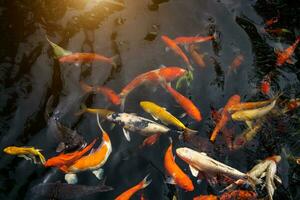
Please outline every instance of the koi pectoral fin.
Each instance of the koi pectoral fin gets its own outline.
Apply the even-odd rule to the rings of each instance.
[[[77,175],[75,174],[65,174],[65,179],[68,184],[76,184],[78,182]]]
[[[175,180],[171,177],[167,176],[169,177],[166,177],[165,183],[169,184],[176,185],[176,184]]]
[[[125,137],[127,141],[130,141],[131,140],[129,131],[128,131],[123,128],[123,132]]]
[[[198,177],[199,171],[193,167],[194,166],[189,165],[190,170],[192,174],[194,177]]]
[[[94,170],[92,172],[96,177],[99,181],[100,180],[103,178],[104,170],[102,168],[98,168],[100,169]]]

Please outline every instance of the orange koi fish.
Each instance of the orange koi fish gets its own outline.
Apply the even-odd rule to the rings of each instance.
[[[119,105],[121,102],[120,98],[113,90],[108,87],[104,86],[92,86],[87,84],[82,81],[80,81],[81,88],[82,88],[84,92],[89,93],[93,92],[98,93],[100,93],[104,95],[111,103],[115,105]]]
[[[233,71],[235,73],[237,73],[237,71],[240,66],[244,60],[244,56],[241,54],[240,54],[236,56],[230,65],[228,69],[228,73],[232,72]]]
[[[204,58],[204,55],[199,53],[194,44],[190,44],[192,45],[189,45],[188,49],[194,61],[198,66],[202,67],[202,68],[206,66],[206,65],[203,58]]]
[[[108,134],[99,126],[101,128],[102,134],[102,142],[96,150],[92,150],[89,155],[81,157],[81,158],[76,161],[70,166],[64,166],[60,167],[60,170],[64,171],[66,173],[65,178],[68,183],[76,183],[77,181],[76,173],[81,171],[92,170],[92,171],[98,179],[101,179],[101,175],[102,170],[101,167],[105,164],[108,159],[109,155],[111,154],[112,150],[111,142]],[[100,124],[99,121],[98,124]]]
[[[257,200],[257,195],[256,193],[252,191],[242,190],[235,190],[233,191],[224,193],[220,196],[220,200],[230,200],[234,199],[239,200]]]
[[[271,85],[271,81],[270,77],[266,76],[267,77],[264,77],[261,83],[261,92],[266,95],[270,94]]]
[[[123,88],[119,95],[121,99],[121,110],[123,110],[125,105],[125,100],[128,94],[136,88],[141,85],[145,83],[150,83],[159,84],[162,82],[170,82],[182,76],[186,73],[186,70],[182,68],[174,66],[169,66],[171,67],[165,67],[147,72],[139,75]]]
[[[200,43],[208,41],[215,40],[216,36],[214,35],[210,35],[212,36],[198,36],[184,37],[184,36],[182,37],[178,37],[174,39],[174,42],[177,44],[183,44],[183,45],[196,43]]]
[[[65,154],[63,153],[59,154],[59,155],[48,159],[44,165],[46,167],[60,167],[64,165],[67,166],[69,166],[75,162],[75,161],[79,159],[87,152],[92,148],[95,143],[96,143],[97,139],[94,139],[92,143],[85,147],[84,149],[70,153]]]
[[[201,195],[197,197],[192,198],[194,199],[192,200],[218,200],[218,197],[214,195]]]
[[[151,182],[151,180],[147,180],[147,179],[149,175],[147,175],[141,182],[134,186],[129,189],[121,194],[117,197],[116,196],[115,200],[129,200],[131,197],[133,195],[138,191],[147,187]]]
[[[145,139],[140,147],[150,146],[156,143],[159,138],[161,134],[162,133],[156,133],[158,134],[154,134],[150,136]]]
[[[223,110],[221,113],[221,117],[216,126],[212,134],[211,133],[210,141],[213,142],[214,142],[216,138],[219,131],[225,126],[227,122],[230,118],[229,111],[228,113],[228,108],[240,102],[240,96],[238,95],[233,95],[228,101]]]
[[[287,62],[291,64],[293,64],[293,60],[292,62],[291,57],[292,56],[297,46],[300,41],[300,36],[298,36],[295,42],[289,47],[282,51],[278,50],[275,51],[275,52],[277,55],[277,60],[276,65],[279,66],[283,65],[286,61]]]
[[[64,63],[71,63],[84,62],[84,63],[97,61],[107,63],[112,65],[116,65],[114,61],[114,57],[109,58],[99,54],[91,53],[81,53],[77,52],[79,53],[73,53],[69,55],[65,55],[58,58],[59,62]]]
[[[181,94],[174,89],[170,86],[166,84],[162,84],[162,85],[173,97],[178,104],[185,110],[188,115],[198,122],[202,120],[202,118],[201,114],[199,110],[194,104],[193,102],[186,97]]]
[[[192,67],[188,58],[178,45],[177,45],[175,41],[164,35],[162,35],[161,38],[166,45],[176,54],[182,58],[186,63],[188,65],[188,69],[192,71],[193,71],[193,67]]]
[[[181,188],[187,191],[192,191],[195,189],[191,180],[180,168],[176,163],[172,152],[172,141],[171,143],[167,150],[165,154],[164,161],[164,165],[167,172],[171,177],[171,180],[167,181],[168,183],[177,185]]]

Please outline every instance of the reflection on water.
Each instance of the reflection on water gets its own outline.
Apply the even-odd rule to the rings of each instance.
[[[297,12],[299,4],[286,1],[266,1],[226,0],[216,1],[150,0],[140,1],[128,0],[120,1],[68,0],[37,0],[33,1],[0,1],[1,48],[0,53],[0,149],[10,145],[23,146],[32,146],[43,149],[46,157],[54,156],[58,141],[51,133],[53,126],[44,117],[47,101],[53,95],[53,112],[61,124],[80,133],[89,142],[99,133],[94,116],[86,115],[80,117],[74,116],[74,112],[78,111],[82,103],[96,107],[106,107],[118,111],[118,107],[108,105],[106,100],[100,95],[84,95],[80,89],[79,80],[83,80],[90,84],[106,85],[118,92],[126,84],[137,75],[156,68],[163,64],[167,66],[186,66],[181,60],[172,54],[165,52],[165,47],[159,37],[164,34],[173,38],[186,35],[207,35],[215,33],[219,36],[216,41],[201,44],[200,52],[205,53],[206,69],[195,66],[194,79],[189,89],[183,88],[180,92],[192,99],[200,109],[204,118],[202,123],[196,123],[185,118],[182,121],[200,133],[189,143],[184,143],[173,133],[174,149],[181,146],[188,146],[198,150],[207,152],[210,156],[245,172],[255,165],[256,161],[274,154],[281,154],[284,161],[279,164],[279,174],[284,184],[277,189],[274,199],[299,199],[300,168],[283,157],[282,149],[296,156],[300,156],[299,141],[299,110],[281,117],[268,120],[261,132],[250,144],[239,150],[230,151],[221,136],[215,144],[209,143],[209,136],[214,126],[210,117],[211,107],[220,108],[224,106],[228,98],[234,94],[240,94],[243,101],[253,101],[267,98],[258,92],[259,83],[266,76],[271,77],[273,91],[283,91],[282,99],[299,98],[299,62],[279,68],[273,67],[277,59],[273,49],[278,43],[283,44],[285,48],[293,43],[296,35],[299,35],[300,16]],[[95,194],[85,199],[112,199],[129,187],[141,180],[146,174],[151,173],[152,183],[144,192],[147,199],[170,199],[175,194],[181,199],[190,199],[196,195],[219,192],[204,181],[198,184],[194,181],[196,188],[194,192],[185,192],[173,186],[164,183],[163,155],[169,143],[168,137],[163,135],[157,144],[143,149],[138,148],[144,138],[132,133],[133,139],[129,144],[125,139],[119,126],[113,127],[107,122],[103,122],[103,126],[109,133],[112,141],[113,153],[104,167],[107,184],[115,189],[111,192]],[[1,150],[0,173],[0,199],[33,199],[29,191],[33,186],[42,182],[54,182],[63,180],[63,174],[56,170],[39,167],[16,157],[4,155]],[[52,50],[45,38],[46,34],[55,43],[73,52],[95,52],[110,57],[114,56],[119,57],[117,67],[97,63],[73,65],[69,64],[61,64],[54,58]],[[174,105],[174,100],[160,88],[155,91],[149,86],[144,86],[137,89],[128,97],[126,111],[149,117],[139,109],[139,100],[150,100],[166,106],[170,112],[179,117],[183,112]],[[284,36],[279,37],[263,32],[264,21],[279,15],[280,23],[273,25],[292,31]],[[79,173],[79,184],[97,185],[98,181],[90,172]],[[237,54],[237,50],[244,56],[244,60],[235,73],[227,73],[231,63]],[[240,134],[245,128],[241,123],[235,123],[235,136]],[[176,158],[176,162],[187,172],[188,168],[184,162]],[[295,57],[299,59],[299,47],[295,52]]]

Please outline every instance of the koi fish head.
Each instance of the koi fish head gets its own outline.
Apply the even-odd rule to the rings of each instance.
[[[176,149],[176,154],[183,160],[187,163],[190,164],[194,163],[195,159],[194,152],[194,150],[184,147],[182,148],[180,148]]]
[[[15,148],[11,146],[12,147],[7,147],[2,151],[8,154],[15,154]]]
[[[164,67],[166,68],[161,68],[159,71],[159,75],[164,78],[167,82],[170,82],[182,76],[186,73],[186,70],[182,68],[178,67]]]

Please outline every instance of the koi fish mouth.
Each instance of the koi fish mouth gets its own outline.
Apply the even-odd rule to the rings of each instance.
[[[186,161],[190,161],[191,159],[191,154],[190,150],[184,147],[185,148],[180,148],[176,149],[176,153],[182,160]]]

